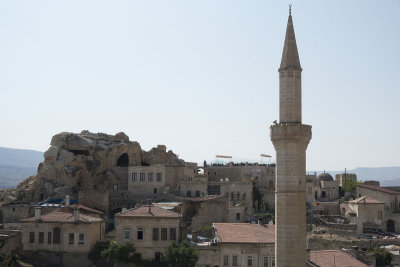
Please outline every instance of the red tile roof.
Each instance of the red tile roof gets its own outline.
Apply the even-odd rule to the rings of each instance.
[[[351,202],[349,203],[364,204],[385,204],[385,203],[370,197],[366,196],[361,196],[363,197],[360,197],[354,200],[348,202]]]
[[[74,223],[74,214],[69,212],[65,212],[55,211],[44,215],[41,215],[39,222],[45,222],[70,223]],[[83,214],[79,213],[79,223],[88,223],[103,222],[102,218],[98,218]],[[24,219],[20,221],[22,222],[36,222],[35,217]]]
[[[369,266],[351,256],[345,252],[338,250],[323,250],[321,251],[311,251],[310,254],[310,260],[314,263],[321,267],[331,267],[335,266],[346,267],[367,267]]]
[[[116,216],[121,217],[168,217],[177,218],[181,217],[181,214],[175,212],[170,210],[166,210],[155,206],[140,206],[142,207],[138,207],[127,210],[117,214]]]
[[[219,243],[275,243],[275,225],[264,225],[244,223],[214,223],[213,225],[215,229],[217,238]]]
[[[382,192],[392,194],[398,194],[400,193],[383,187],[372,185],[360,184],[357,186],[368,189]]]
[[[78,207],[80,209],[85,210],[89,212],[96,213],[101,215],[104,213],[100,211],[86,206],[81,204],[74,204],[70,206],[74,207]]]

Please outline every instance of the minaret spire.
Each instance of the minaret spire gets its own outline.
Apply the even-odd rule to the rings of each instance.
[[[291,13],[291,5],[289,5],[289,16],[287,26],[285,39],[280,68],[279,71],[281,70],[288,69],[300,69],[301,71],[301,67],[298,53],[296,41],[293,24]]]

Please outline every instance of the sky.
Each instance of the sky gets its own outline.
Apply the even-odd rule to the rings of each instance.
[[[260,153],[271,155],[274,163],[275,152],[269,137],[269,126],[279,117],[278,74],[288,16],[288,2],[259,0],[145,1],[27,1],[0,1],[0,146],[45,151],[49,148],[52,136],[60,132],[80,132],[84,130],[113,134],[123,131],[146,150],[163,143],[183,160],[201,163],[215,160],[215,155],[231,155],[235,161],[261,161]],[[313,136],[307,151],[307,170],[339,170],[366,167],[400,166],[400,87],[400,38],[399,1],[291,1],[293,20],[302,69],[303,123],[312,125]]]

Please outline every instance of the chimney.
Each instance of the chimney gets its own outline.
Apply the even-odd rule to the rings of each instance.
[[[35,209],[35,220],[38,221],[40,220],[41,216],[41,208],[40,206],[36,206]]]
[[[79,222],[79,208],[78,207],[74,207],[74,222],[77,223]]]
[[[68,207],[70,206],[70,196],[68,195],[66,195],[65,200],[65,206]]]
[[[149,214],[151,214],[151,205],[149,205],[149,209],[148,210]]]

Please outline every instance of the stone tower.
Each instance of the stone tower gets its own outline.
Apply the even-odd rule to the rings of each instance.
[[[306,183],[305,179],[306,171],[306,149],[311,138],[311,126],[302,124],[301,99],[301,75],[302,69],[300,64],[293,26],[292,17],[289,11],[289,15],[281,63],[279,70],[280,88],[280,119],[279,124],[270,126],[270,136],[276,151],[276,180],[275,203],[275,224],[276,222],[275,235],[276,238],[275,247],[276,267],[282,267],[305,266],[306,254]]]

